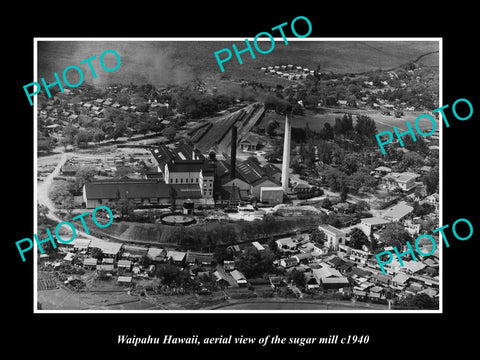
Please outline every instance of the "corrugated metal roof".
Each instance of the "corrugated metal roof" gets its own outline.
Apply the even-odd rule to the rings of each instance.
[[[85,190],[87,199],[123,199],[146,198],[168,198],[170,187],[163,180],[154,178],[155,179],[131,179],[109,180],[98,180],[85,183]]]

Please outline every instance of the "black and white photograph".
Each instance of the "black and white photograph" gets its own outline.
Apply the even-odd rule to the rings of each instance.
[[[56,245],[49,240],[36,248],[36,310],[164,311],[201,310],[356,311],[439,310],[441,301],[441,256],[438,232],[416,244],[415,239],[440,227],[440,132],[439,119],[440,39],[305,39],[284,44],[277,38],[272,52],[253,59],[250,53],[237,51],[244,64],[232,59],[219,67],[221,61],[197,62],[198,57],[211,57],[218,49],[228,55],[233,43],[240,49],[239,39],[216,41],[190,39],[147,41],[141,39],[73,41],[37,39],[38,76],[44,87],[36,96],[37,174],[37,237],[47,238],[46,228],[56,235]],[[263,51],[271,41],[254,42]],[[64,76],[55,85],[55,69]],[[419,250],[407,254],[408,242]],[[391,139],[378,137],[382,132]]]

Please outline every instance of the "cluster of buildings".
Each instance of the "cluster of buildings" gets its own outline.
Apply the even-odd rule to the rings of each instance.
[[[38,113],[39,124],[45,123],[44,127],[51,133],[60,133],[64,126],[72,125],[79,128],[78,121],[80,115],[88,115],[93,121],[97,121],[103,118],[107,109],[114,109],[130,113],[133,115],[139,116],[146,113],[150,116],[158,118],[158,113],[154,110],[159,107],[168,108],[170,104],[150,100],[145,104],[148,106],[139,107],[132,105],[122,105],[114,99],[109,97],[105,99],[101,98],[76,102],[68,101],[69,98],[73,98],[77,93],[69,89],[64,89],[64,93],[60,94],[63,98],[68,98],[64,106],[57,106],[51,101],[41,108]],[[164,125],[169,123],[166,119]],[[76,90],[77,92],[82,90]]]
[[[315,70],[311,70],[297,65],[287,64],[289,65],[278,65],[265,67],[261,67],[260,70],[267,74],[280,77],[289,80],[295,80],[306,79],[310,75],[315,75]]]
[[[83,197],[87,208],[95,208],[96,206],[121,199],[129,199],[140,205],[168,205],[173,201],[180,205],[188,199],[198,205],[207,206],[214,206],[216,202],[238,205],[242,201],[246,201],[254,198],[258,201],[270,204],[277,204],[283,202],[283,191],[280,186],[281,170],[271,164],[263,166],[254,161],[249,159],[242,161],[227,156],[224,160],[218,160],[213,152],[206,157],[189,145],[183,144],[171,146],[161,145],[151,149],[151,154],[156,165],[156,171],[148,172],[144,179],[117,179],[95,180],[85,183],[83,191]]]
[[[130,285],[134,283],[135,279],[141,279],[150,278],[155,275],[156,266],[168,262],[183,267],[187,266],[191,269],[195,266],[211,266],[214,262],[213,253],[205,253],[189,251],[168,250],[152,246],[140,246],[111,241],[106,241],[98,239],[92,239],[76,238],[70,243],[61,245],[58,250],[64,254],[63,260],[51,263],[47,262],[43,264],[52,266],[54,269],[63,264],[78,265],[82,267],[86,270],[101,272],[108,278],[115,279],[118,284],[123,285]],[[92,256],[96,248],[100,250],[102,254],[101,259]],[[40,256],[40,260],[49,256],[44,254]],[[147,258],[149,261],[142,261]]]
[[[416,261],[404,261],[404,266],[400,266],[398,260],[389,264],[386,275],[382,273],[374,256],[367,248],[357,249],[349,246],[349,236],[345,232],[330,225],[320,225],[318,229],[325,233],[326,239],[325,243],[321,245],[310,240],[308,236],[300,236],[276,240],[277,248],[282,252],[282,257],[274,263],[285,270],[285,276],[276,278],[277,285],[283,281],[285,284],[288,273],[294,270],[304,273],[305,289],[321,289],[328,292],[336,291],[352,297],[359,301],[367,301],[383,303],[387,304],[387,299],[400,298],[409,295],[425,293],[432,297],[439,296],[439,256],[438,251],[430,257]]]

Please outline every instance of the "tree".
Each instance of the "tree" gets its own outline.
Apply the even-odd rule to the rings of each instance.
[[[423,179],[423,183],[425,184],[427,193],[429,195],[438,191],[439,183],[439,170],[438,166],[435,166],[425,175]]]
[[[177,132],[173,127],[170,126],[163,130],[163,134],[167,139],[171,141],[175,139]]]
[[[73,145],[73,138],[69,136],[63,136],[58,142],[59,145],[64,147],[64,150],[67,151],[68,144],[69,145]]]
[[[48,207],[43,204],[37,202],[37,212],[38,220],[39,224],[41,224],[45,221],[49,211]]]
[[[72,213],[76,206],[74,199],[71,195],[70,197],[65,198],[62,202],[60,206],[60,208],[66,210],[69,216],[69,218],[72,214]]]
[[[353,130],[353,124],[352,115],[350,114],[344,114],[342,118],[335,118],[335,123],[333,127],[334,133],[337,135],[345,135],[349,133],[349,132]]]
[[[346,201],[346,200],[348,196],[348,188],[344,179],[341,183],[340,190],[340,198],[342,202]]]
[[[133,215],[135,207],[135,203],[131,200],[125,199],[119,199],[115,204],[114,208],[117,213],[120,213],[122,218],[129,218]]]
[[[319,137],[324,140],[332,140],[334,137],[334,130],[332,126],[328,123],[324,123],[323,127],[319,134]]]
[[[309,235],[309,239],[311,242],[323,245],[326,239],[326,235],[323,231],[318,229],[314,229]]]
[[[90,251],[90,256],[99,260],[102,260],[104,256],[103,251],[101,249],[97,248],[91,248]]]
[[[297,287],[302,287],[302,289],[305,285],[305,277],[304,273],[295,269],[291,271],[287,277],[288,281],[290,281],[294,283]]]
[[[273,269],[273,262],[276,257],[274,253],[270,250],[266,249],[261,252],[258,251],[254,248],[247,248],[238,258],[236,262],[236,266],[239,271],[243,273],[247,277],[255,277],[260,276],[267,272],[271,272]]]
[[[55,145],[56,139],[49,136],[46,137],[40,136],[38,137],[37,138],[37,151],[45,151],[47,152],[53,149]]]
[[[403,298],[397,300],[394,306],[395,309],[438,309],[438,301],[432,298],[428,295],[424,293],[420,294],[412,295],[410,294]]]
[[[370,210],[370,206],[366,201],[362,200],[359,200],[355,205],[355,211],[362,212],[369,210]]]
[[[345,173],[341,172],[340,170],[336,169],[332,168],[334,169],[327,170],[325,173],[325,177],[329,187],[332,191],[337,191],[341,190],[342,185],[345,181],[346,177]]]
[[[64,137],[68,137],[72,139],[76,136],[75,135],[80,131],[77,128],[70,124],[63,128],[63,133]]]
[[[282,159],[283,149],[279,146],[275,146],[271,151],[266,154],[265,155],[265,159],[269,162],[274,163],[278,163]]]
[[[355,126],[355,130],[361,137],[365,143],[369,144],[375,142],[375,137],[377,130],[375,121],[369,117],[365,115],[357,115],[357,121]]]
[[[74,138],[74,142],[77,146],[82,147],[87,147],[89,142],[92,140],[92,133],[83,129],[76,134]]]
[[[169,285],[175,282],[175,283],[179,284],[181,281],[181,270],[175,265],[168,263],[166,264],[160,264],[157,269],[156,276],[160,278],[161,279],[163,284]]]
[[[106,136],[105,132],[101,129],[96,129],[93,133],[92,137],[93,141],[97,143],[98,144],[103,140],[104,140]]]
[[[82,188],[85,183],[90,181],[94,179],[97,172],[95,169],[91,168],[83,168],[83,167],[79,169],[78,170],[75,175],[75,188],[78,190],[82,189]]]
[[[266,129],[266,133],[271,137],[275,136],[276,135],[276,131],[279,127],[280,126],[278,122],[275,120],[271,120],[267,125]]]
[[[123,121],[119,122],[117,122],[114,127],[111,131],[110,136],[112,139],[117,139],[124,136],[127,136],[129,133],[126,123]]]
[[[139,265],[144,267],[148,267],[153,264],[153,262],[151,258],[146,255],[143,255],[139,260]]]
[[[388,246],[392,246],[397,247],[398,250],[402,249],[406,242],[411,240],[410,234],[404,229],[403,225],[397,222],[387,224],[385,228],[380,235],[379,240]]]
[[[55,184],[49,194],[50,199],[55,203],[57,204],[61,204],[66,201],[66,199],[72,198],[75,190],[74,184],[70,182],[63,181]]]
[[[229,252],[225,246],[218,246],[215,248],[214,255],[214,260],[219,264],[224,264],[222,263],[226,260],[230,260],[229,261],[233,260],[233,255],[230,251]]]
[[[104,270],[100,270],[97,275],[97,279],[102,280],[108,280],[109,278],[107,273],[108,272]]]
[[[369,241],[368,242],[368,238],[362,230],[358,228],[353,228],[350,233],[350,246],[353,248],[362,250],[363,245],[368,245]]]

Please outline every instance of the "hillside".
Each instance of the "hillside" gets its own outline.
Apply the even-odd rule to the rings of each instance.
[[[81,66],[85,73],[85,82],[101,86],[113,83],[134,83],[139,84],[150,83],[157,86],[165,86],[169,84],[180,84],[198,78],[220,79],[222,74],[237,79],[254,80],[269,84],[273,79],[257,71],[260,67],[274,65],[291,63],[314,69],[319,65],[322,72],[336,72],[340,73],[363,72],[371,70],[392,68],[413,60],[424,54],[438,50],[438,42],[411,41],[297,41],[293,38],[287,46],[280,40],[270,54],[257,54],[255,60],[243,55],[244,64],[240,65],[235,58],[224,64],[226,72],[221,73],[213,53],[223,48],[230,48],[234,42],[242,50],[242,41],[112,41],[98,41],[92,42],[76,41],[38,42],[38,75],[52,81],[54,72],[60,74],[66,66],[77,65],[83,60],[95,55],[97,59],[93,61],[99,77],[94,80],[86,64]],[[109,73],[103,71],[98,63],[98,58],[105,49],[115,49],[120,55],[123,63],[117,71]]]

